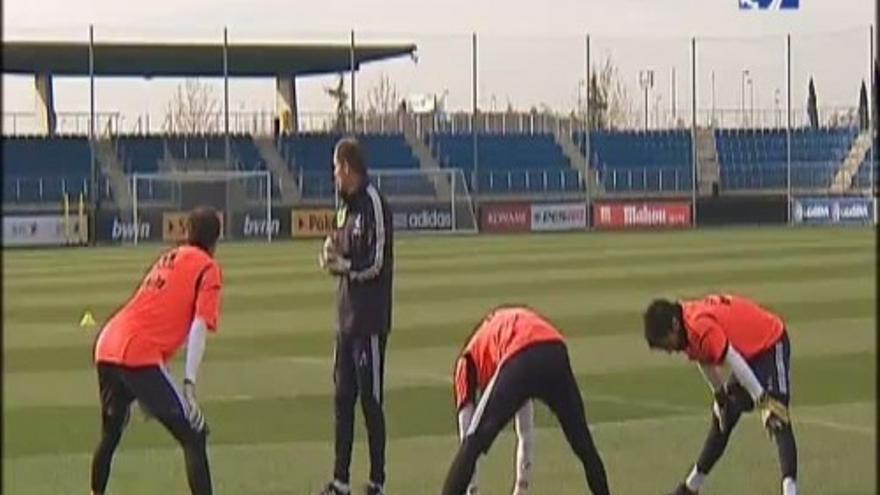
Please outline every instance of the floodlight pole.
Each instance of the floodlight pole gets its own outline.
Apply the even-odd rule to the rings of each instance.
[[[478,72],[477,35],[474,31],[472,34],[472,114],[471,127],[473,146],[473,188],[475,192],[480,193],[479,180],[479,164],[478,141],[477,127],[478,119]]]
[[[591,108],[590,104],[591,94],[590,82],[591,74],[591,40],[588,33],[585,38],[585,83],[586,109],[584,121],[585,159],[584,173],[585,201],[587,227],[588,231],[592,225],[591,211],[590,182],[590,159],[591,155],[590,136],[590,114]]]
[[[355,31],[352,29],[350,33],[350,76],[351,94],[350,98],[351,108],[351,130],[352,134],[356,134],[356,64],[355,41]]]
[[[745,92],[746,80],[750,77],[750,73],[749,69],[743,69],[741,72],[741,91],[740,112],[741,125],[746,128],[747,124],[746,109],[745,98]]]
[[[649,90],[653,88],[654,80],[654,71],[651,69],[647,69],[639,71],[639,83],[644,91],[644,98],[645,102],[644,113],[644,128],[646,132],[649,127]]]
[[[676,104],[677,94],[676,68],[673,66],[671,70],[671,103],[672,121],[673,126],[676,120],[677,114]]]
[[[692,112],[691,135],[692,146],[691,147],[692,168],[691,201],[691,224],[695,229],[697,226],[697,177],[698,173],[697,154],[697,141],[696,137],[697,131],[697,54],[696,38],[694,36],[691,41],[691,59],[692,81]],[[713,131],[710,124],[709,130]]]
[[[792,149],[791,143],[792,125],[792,116],[791,101],[792,97],[791,78],[791,35],[787,33],[786,40],[786,95],[787,99],[786,108],[787,115],[786,124],[786,164],[787,172],[787,220],[790,225],[793,221],[792,210],[793,206],[792,189],[792,165],[791,161]]]
[[[875,38],[875,27],[871,25],[869,29],[870,59],[870,63],[871,105],[869,105],[873,111],[869,110],[869,131],[871,134],[871,139],[869,169],[869,190],[871,198],[875,196],[875,174],[876,162],[877,131],[878,105],[878,95],[874,92],[877,85],[877,67],[874,36]],[[880,16],[880,7],[875,7],[878,16]],[[875,224],[878,221],[875,215]]]
[[[229,68],[228,45],[228,32],[227,27],[224,27],[223,34],[223,66],[224,88],[224,122],[225,144],[225,160],[227,170],[231,168],[231,147],[230,136],[229,113]]]
[[[96,122],[95,101],[95,65],[94,42],[94,25],[89,25],[89,62],[90,106],[89,129],[88,134],[89,138],[90,158],[90,179],[91,207],[89,238],[92,245],[96,243],[97,220],[99,207],[98,174],[95,146],[95,126]]]

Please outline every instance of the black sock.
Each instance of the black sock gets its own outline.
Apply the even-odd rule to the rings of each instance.
[[[797,475],[797,451],[795,438],[790,424],[785,426],[780,430],[775,432],[773,436],[777,446],[778,453],[782,478],[789,478],[796,479]]]

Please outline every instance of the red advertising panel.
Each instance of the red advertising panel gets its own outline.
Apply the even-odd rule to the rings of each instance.
[[[486,204],[480,207],[481,215],[481,231],[486,232],[526,232],[530,230],[531,226],[531,210],[530,205],[526,203],[520,204]]]
[[[688,202],[598,202],[593,205],[593,222],[596,229],[627,229],[650,228],[666,228],[685,227],[691,225],[691,208]]]

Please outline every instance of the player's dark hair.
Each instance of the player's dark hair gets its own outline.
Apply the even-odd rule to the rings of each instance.
[[[656,299],[650,303],[644,314],[644,332],[645,338],[650,348],[657,348],[661,347],[667,337],[673,330],[673,318],[678,317],[681,321],[681,306],[677,303],[664,299]]]
[[[220,235],[220,220],[218,212],[214,209],[210,207],[196,207],[189,215],[187,221],[187,243],[199,247],[207,252],[212,253],[216,245],[217,240]]]
[[[367,167],[363,149],[358,140],[353,137],[344,137],[337,142],[334,153],[336,159],[344,163],[362,177],[366,177],[367,173]]]

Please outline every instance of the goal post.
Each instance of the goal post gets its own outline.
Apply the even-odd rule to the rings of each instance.
[[[131,191],[131,213],[134,226],[140,225],[141,219],[151,217],[161,222],[163,241],[179,241],[185,239],[185,214],[196,207],[203,206],[212,207],[220,213],[222,226],[221,236],[227,240],[262,238],[269,242],[273,241],[272,182],[270,171],[200,171],[198,172],[136,173],[129,176]],[[132,240],[135,245],[139,243],[139,229],[135,227]]]
[[[464,175],[461,169],[450,168],[433,170],[413,169],[371,169],[369,173],[372,182],[384,195],[392,211],[395,232],[409,231],[435,233],[476,233],[478,229],[475,207]]]

